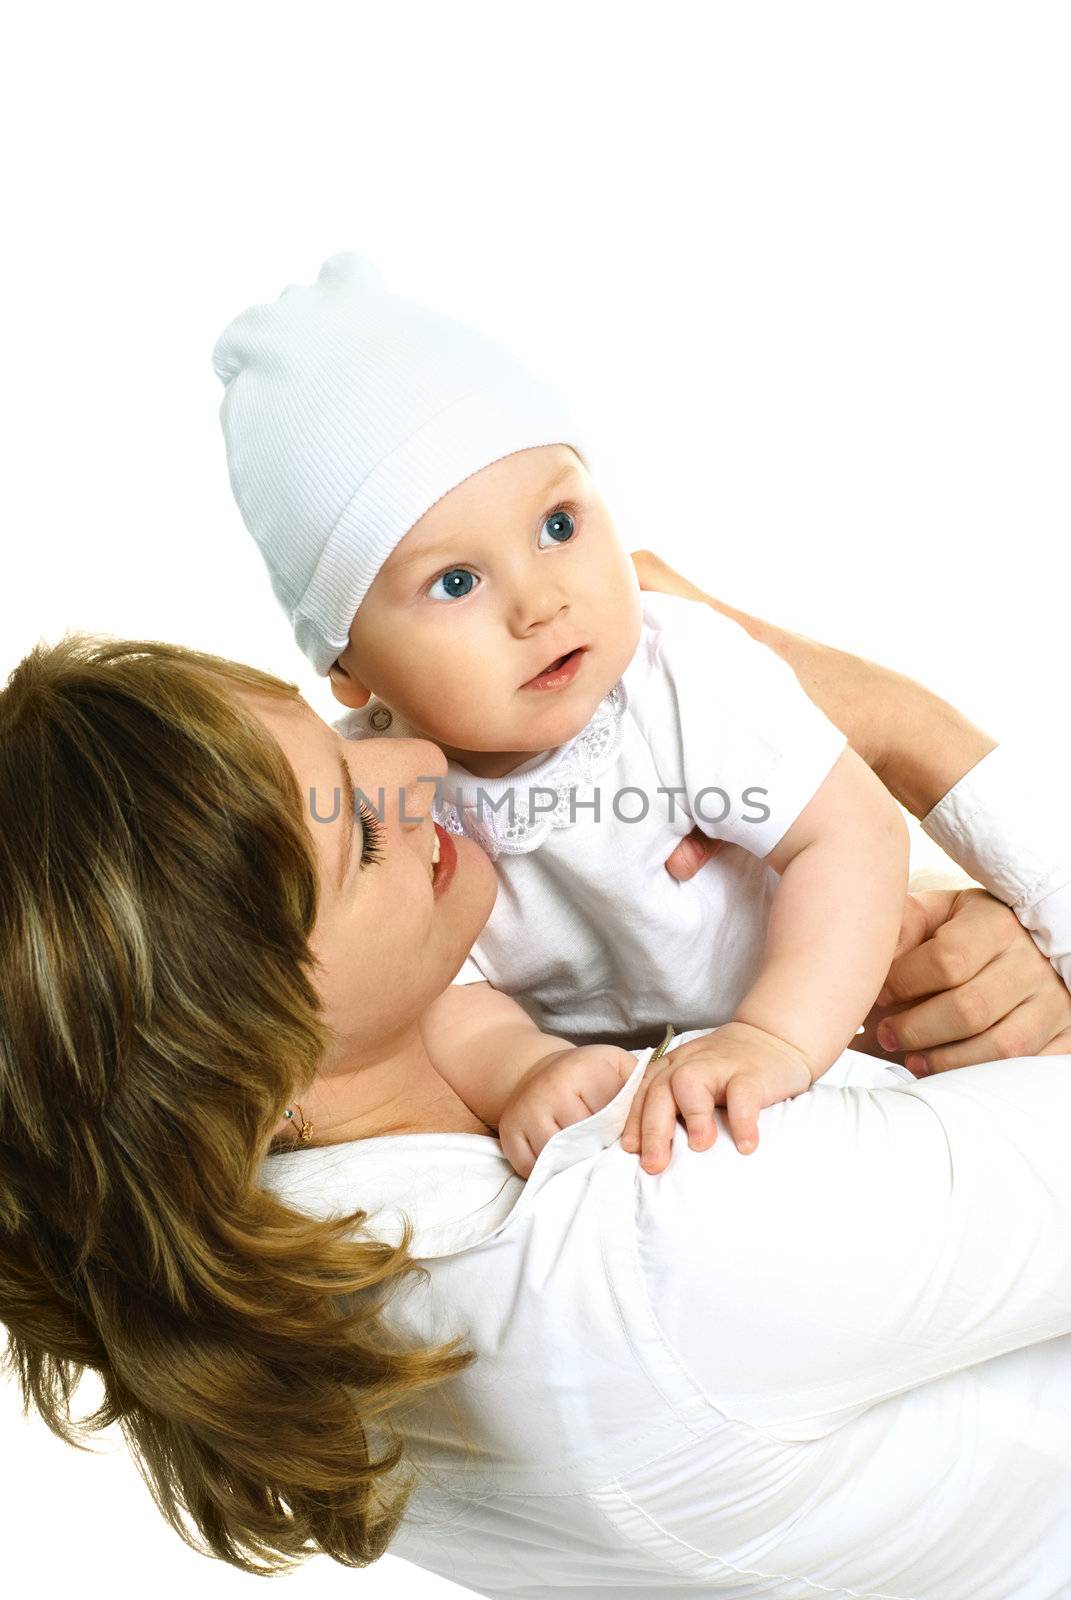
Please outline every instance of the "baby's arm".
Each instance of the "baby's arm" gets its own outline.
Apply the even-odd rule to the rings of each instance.
[[[476,1115],[489,1126],[498,1128],[503,1106],[520,1083],[549,1056],[574,1048],[571,1042],[542,1032],[517,1002],[485,981],[451,985],[425,1012],[420,1022],[424,1043],[433,1066]]]
[[[884,983],[897,943],[907,889],[909,846],[906,824],[894,799],[855,752],[847,747],[788,833],[764,860],[781,876],[770,914],[764,962],[758,978],[738,1008],[732,1022],[759,1028],[791,1044],[805,1057],[812,1080],[828,1069],[851,1042]]]
[[[609,1101],[627,1079],[636,1064],[633,1054],[611,1044],[574,1047],[571,1042],[542,1032],[515,1001],[485,982],[451,986],[428,1010],[420,1022],[426,1050],[434,1067],[476,1115],[496,1130],[504,1153],[520,1176],[527,1178],[543,1145],[562,1128],[587,1117]]]
[[[906,825],[895,801],[858,755],[849,748],[843,751],[817,792],[776,847],[764,859],[781,877],[770,913],[765,955],[759,975],[728,1024],[665,1055],[654,1078],[640,1085],[621,1139],[625,1149],[642,1149],[645,1169],[659,1172],[666,1164],[678,1109],[684,1116],[692,1148],[706,1149],[717,1133],[712,1106],[723,1101],[736,1145],[745,1153],[758,1143],[758,1110],[804,1090],[848,1048],[884,982],[898,939],[907,883],[909,850]]]

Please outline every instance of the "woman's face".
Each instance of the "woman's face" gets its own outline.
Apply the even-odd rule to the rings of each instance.
[[[386,1050],[413,1025],[456,975],[490,912],[497,888],[493,866],[479,846],[467,838],[450,834],[442,844],[434,883],[432,861],[437,835],[430,813],[435,793],[434,779],[446,774],[443,752],[428,741],[404,739],[346,740],[319,717],[304,700],[280,701],[241,688],[238,692],[278,742],[294,771],[314,849],[319,877],[319,910],[309,943],[319,965],[313,979],[321,998],[323,1019],[335,1036],[335,1047],[322,1064],[322,1077],[352,1069],[354,1063]],[[382,810],[383,821],[363,822],[358,808],[363,794],[366,809]],[[448,872],[451,843],[456,854],[453,874]],[[348,793],[351,783],[358,791],[356,807]]]

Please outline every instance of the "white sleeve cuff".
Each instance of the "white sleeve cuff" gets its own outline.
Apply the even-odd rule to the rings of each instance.
[[[1022,740],[1001,743],[978,762],[921,821],[922,830],[971,876],[1012,909],[1071,990],[1071,825],[1060,775],[1033,743]]]

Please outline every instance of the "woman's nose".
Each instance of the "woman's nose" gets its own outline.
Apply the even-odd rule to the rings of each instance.
[[[445,756],[438,746],[428,740],[408,739],[396,741],[395,749],[401,758],[398,782],[398,817],[402,828],[415,828],[423,825],[435,802],[439,786],[446,772],[447,764]]]

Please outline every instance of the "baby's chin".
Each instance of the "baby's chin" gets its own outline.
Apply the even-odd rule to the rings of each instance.
[[[498,729],[489,734],[487,722],[480,729],[471,731],[469,744],[456,738],[448,740],[430,735],[450,757],[471,770],[492,777],[505,776],[516,766],[521,765],[537,755],[567,743],[583,730],[591,720],[595,707],[575,712],[558,709],[555,714],[524,718],[516,717],[499,725]]]
[[[590,723],[604,695],[593,699],[589,697],[583,701],[535,707],[526,715],[515,718],[515,741],[502,747],[533,754],[567,743],[579,735]]]
[[[609,682],[599,680],[587,685],[577,684],[572,691],[522,691],[515,695],[511,719],[521,742],[516,745],[518,749],[530,747],[534,751],[567,742],[578,734],[589,724],[603,700],[620,678],[620,673]]]
[[[420,724],[427,730],[426,736],[467,766],[466,755],[491,758],[497,755],[513,755],[517,765],[541,752],[569,742],[585,729],[619,676],[606,684],[601,674],[593,683],[554,690],[504,690],[499,704],[467,705],[465,718],[455,718],[449,730],[436,724],[434,717]]]

